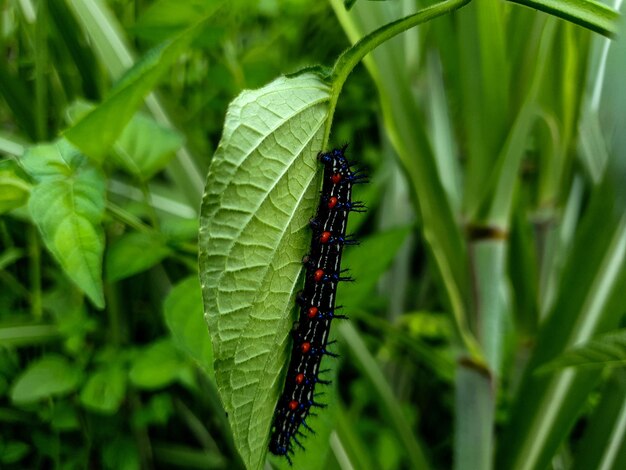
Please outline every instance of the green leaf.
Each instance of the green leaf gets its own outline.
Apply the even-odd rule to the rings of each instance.
[[[134,232],[123,235],[113,242],[107,252],[106,261],[106,277],[108,281],[114,282],[144,271],[159,263],[165,258],[171,254],[171,250],[167,246],[164,239],[159,233],[153,232],[146,233],[140,232]]]
[[[103,0],[92,0],[88,3],[81,0],[66,0],[68,5],[89,41],[91,47],[102,63],[104,68],[113,78],[117,79],[135,63],[134,54],[124,29],[111,10],[107,2]],[[177,157],[167,168],[168,176],[177,186],[189,203],[196,205],[202,193],[203,177],[198,169],[194,159],[187,148],[182,148],[177,153]],[[146,100],[146,106],[150,111],[152,115],[159,123],[168,127],[172,127],[172,120],[155,95],[150,95]]]
[[[76,366],[69,363],[64,357],[52,354],[48,354],[42,358],[31,363],[28,366],[17,378],[13,384],[10,394],[11,400],[16,404],[20,405],[29,404],[47,398],[54,396],[67,394],[76,389],[81,376],[81,372]]]
[[[20,170],[16,163],[12,160],[2,160],[0,163],[0,215],[23,205],[27,202],[30,192],[31,186],[24,178],[20,176]]]
[[[149,180],[158,172],[165,168],[177,151],[183,144],[183,138],[181,134],[174,130],[160,125],[152,118],[142,113],[137,113],[122,132],[114,148],[115,154],[118,158],[120,166],[130,174],[144,182]]]
[[[601,335],[589,341],[567,350],[559,356],[538,369],[536,373],[545,373],[569,367],[598,368],[602,368],[608,366],[622,366],[626,365],[626,329],[616,331]]]
[[[68,399],[61,399],[56,400],[53,407],[39,407],[39,417],[43,420],[50,423],[51,429],[59,431],[76,431],[80,429],[81,424],[78,417],[77,408],[72,400]]]
[[[120,366],[113,366],[101,369],[90,375],[80,394],[80,401],[87,409],[106,414],[113,414],[118,410],[125,396],[126,384],[126,373]]]
[[[203,316],[202,295],[198,278],[194,276],[184,280],[173,287],[164,302],[164,314],[166,323],[172,334],[175,344],[198,363],[210,376],[214,376],[213,365],[213,351],[207,326]]]
[[[38,137],[34,106],[25,80],[10,71],[10,60],[5,59],[0,62],[0,94],[3,98],[4,106],[9,110],[14,121],[29,138],[34,139]]]
[[[21,441],[11,440],[4,442],[0,439],[0,463],[7,464],[7,465],[17,463],[24,457],[28,454],[30,447],[29,445]]]
[[[164,387],[177,380],[186,366],[173,343],[170,339],[163,339],[153,343],[148,347],[139,353],[133,361],[129,376],[132,383],[137,387],[150,390]]]
[[[125,73],[103,102],[64,133],[65,137],[98,162],[102,161],[106,153],[135,113],[146,95],[155,87],[163,73],[177,60],[193,38],[202,28],[206,19],[203,19],[173,38],[147,52],[144,57]],[[220,5],[216,2],[215,8]]]
[[[199,248],[200,273],[205,313],[214,349],[217,387],[229,419],[237,448],[248,468],[259,468],[264,460],[274,407],[281,388],[280,373],[288,359],[289,332],[293,322],[294,295],[299,283],[302,257],[306,252],[310,239],[308,221],[314,214],[318,188],[316,156],[321,149],[325,122],[328,116],[329,87],[314,73],[307,73],[289,78],[280,78],[258,90],[245,91],[229,105],[222,138],[211,163],[201,209]]]
[[[183,136],[175,130],[158,124],[152,117],[138,111],[131,119],[115,142],[113,150],[117,166],[124,170],[129,174],[144,182],[152,178],[156,173],[165,168],[175,153],[183,145]],[[71,122],[76,122],[96,107],[92,104],[80,100],[73,103],[67,110]]]
[[[608,37],[614,37],[617,33],[617,28],[616,21],[619,17],[619,13],[600,2],[593,0],[508,0],[512,2],[527,6],[531,8],[549,13],[557,17],[562,18]]]
[[[105,200],[105,180],[101,171],[65,140],[61,139],[55,143],[38,145],[29,149],[22,161],[24,168],[37,182],[31,193],[29,208],[32,217],[42,235],[45,245],[59,263],[65,272],[87,295],[98,308],[104,308],[104,298],[102,290],[102,258],[104,247],[104,234],[101,223],[104,214]]]
[[[545,82],[550,60],[551,47],[555,39],[556,26],[553,22],[547,24],[543,30],[541,44],[537,51],[536,65],[532,71],[531,83],[523,103],[512,124],[501,148],[497,159],[492,165],[492,169],[487,182],[482,184],[483,194],[474,200],[482,206],[477,208],[479,212],[470,215],[476,220],[500,227],[508,227],[512,205],[521,165],[529,136],[538,117],[538,105],[537,101],[541,86]]]

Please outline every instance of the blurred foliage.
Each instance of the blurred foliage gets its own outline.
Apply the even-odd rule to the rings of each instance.
[[[325,424],[331,439],[300,455],[310,468],[406,468],[423,458],[431,468],[623,468],[626,463],[624,376],[624,310],[621,293],[626,285],[625,146],[624,39],[612,42],[583,28],[612,34],[615,11],[591,1],[515,1],[545,10],[574,24],[506,2],[485,0],[414,29],[381,45],[350,76],[336,106],[331,141],[350,144],[350,155],[367,169],[372,183],[355,189],[355,198],[366,201],[370,212],[350,223],[363,245],[345,255],[356,281],[338,295],[352,321],[337,328],[341,358]],[[0,357],[0,468],[149,468],[241,468],[243,464],[217,391],[211,344],[204,320],[197,264],[197,234],[202,185],[222,129],[227,106],[244,88],[258,89],[279,76],[318,64],[329,66],[359,37],[433,2],[264,0],[229,2],[214,0],[5,0],[0,11]]]

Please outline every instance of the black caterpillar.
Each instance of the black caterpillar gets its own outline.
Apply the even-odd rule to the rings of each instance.
[[[323,184],[316,216],[310,223],[313,234],[309,254],[302,259],[306,269],[304,290],[297,297],[300,314],[292,332],[293,344],[284,390],[276,406],[269,449],[274,454],[286,457],[290,464],[293,451],[293,443],[303,448],[297,437],[303,435],[300,425],[312,431],[305,421],[312,407],[326,406],[314,401],[314,385],[330,383],[319,378],[321,360],[324,355],[337,356],[326,349],[332,318],[347,318],[335,312],[335,301],[338,282],[352,280],[343,275],[340,265],[343,246],[357,244],[352,237],[346,236],[348,214],[352,211],[361,212],[365,210],[363,204],[351,200],[353,184],[365,181],[364,177],[357,172],[353,172],[344,154],[347,146],[317,156],[324,167]]]

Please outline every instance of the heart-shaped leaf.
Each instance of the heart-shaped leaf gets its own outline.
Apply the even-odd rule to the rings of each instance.
[[[64,271],[87,295],[98,308],[104,308],[104,298],[102,288],[102,259],[104,247],[104,233],[101,226],[105,205],[105,179],[101,171],[76,149],[63,138],[54,143],[35,146],[28,150],[22,161],[24,168],[37,183],[32,190],[29,202],[29,209],[34,222],[38,226],[46,246],[60,264]]]

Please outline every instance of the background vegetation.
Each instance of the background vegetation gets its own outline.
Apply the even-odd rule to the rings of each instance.
[[[348,252],[345,262],[358,281],[338,294],[351,320],[336,326],[340,358],[322,429],[297,456],[296,468],[626,468],[625,346],[623,292],[626,286],[625,93],[626,42],[606,39],[617,30],[614,11],[593,2],[519,1],[565,19],[500,0],[448,1],[459,9],[385,42],[355,68],[338,98],[329,144],[350,143],[350,155],[369,172],[371,182],[356,195],[370,207],[367,215],[351,222],[363,245]],[[0,468],[238,468],[245,464],[285,465],[240,451],[241,434],[223,412],[212,349],[204,320],[197,264],[200,203],[207,171],[221,135],[227,106],[244,88],[257,89],[281,75],[315,64],[332,66],[339,54],[367,33],[434,2],[390,1],[325,2],[290,1],[225,2],[198,0],[6,0],[1,3],[0,146]]]

